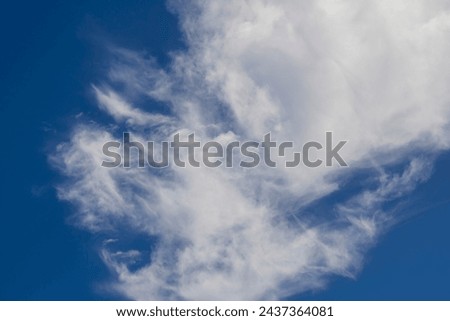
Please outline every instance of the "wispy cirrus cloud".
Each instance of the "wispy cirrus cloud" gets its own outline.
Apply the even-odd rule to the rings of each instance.
[[[159,114],[155,114],[144,112],[137,108],[132,107],[110,88],[100,89],[95,86],[92,86],[100,108],[109,114],[118,122],[126,122],[130,126],[137,126],[135,125],[150,127],[152,126],[170,122],[170,118]]]
[[[170,8],[178,14],[188,47],[188,51],[176,53],[170,67],[163,71],[152,60],[132,51],[115,48],[111,50],[111,68],[102,85],[93,87],[100,108],[112,117],[110,124],[78,124],[69,142],[61,144],[55,154],[55,161],[68,181],[58,189],[60,197],[77,205],[76,221],[85,228],[106,233],[116,226],[128,226],[127,233],[142,233],[158,238],[150,254],[137,270],[130,268],[130,263],[143,258],[138,250],[113,251],[106,245],[102,252],[105,263],[117,273],[116,289],[132,299],[276,299],[323,286],[330,275],[354,276],[361,267],[365,253],[383,232],[396,221],[395,211],[384,208],[385,202],[399,199],[429,177],[434,155],[449,148],[450,93],[447,88],[450,78],[449,54],[450,14],[448,1],[285,1],[169,2]],[[290,168],[258,168],[248,171],[242,168],[168,168],[161,170],[101,167],[103,142],[122,136],[111,124],[120,123],[137,138],[165,141],[175,132],[194,133],[203,140],[220,141],[258,139],[270,131],[277,140],[289,140],[299,146],[306,141],[322,139],[326,131],[333,131],[337,139],[349,140],[342,153],[350,167]],[[327,213],[311,216],[306,208],[345,188],[344,181],[357,170],[372,173],[372,184],[350,193]],[[158,114],[139,106],[136,101],[156,101],[167,106],[168,113]]]

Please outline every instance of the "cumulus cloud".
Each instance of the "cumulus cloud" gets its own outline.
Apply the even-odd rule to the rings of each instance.
[[[111,123],[100,124],[82,123],[76,127],[70,141],[61,144],[52,157],[68,181],[59,187],[60,197],[77,205],[76,223],[93,231],[107,233],[115,228],[127,226],[126,233],[143,233],[156,239],[148,258],[134,248],[113,252],[106,244],[101,255],[118,276],[114,289],[133,299],[277,299],[324,286],[330,275],[354,277],[363,264],[364,255],[380,234],[397,221],[395,210],[385,206],[386,202],[396,201],[429,177],[434,155],[449,148],[450,92],[447,87],[450,82],[450,2],[441,0],[323,1],[235,1],[173,1],[168,5],[178,16],[189,49],[174,54],[172,63],[165,71],[143,55],[124,49],[112,49],[110,71],[101,84],[93,87],[100,109],[111,115]],[[326,131],[332,131],[336,140],[349,140],[341,154],[350,167],[288,168],[190,168],[143,169],[139,168],[102,168],[102,144],[109,140],[121,138],[123,125],[136,139],[166,141],[175,133],[195,133],[202,141],[259,140],[269,131],[277,141],[293,141],[297,147],[310,140],[323,140]],[[324,201],[331,193],[345,190],[348,178],[360,171],[370,174],[366,184],[332,206],[328,212],[312,215],[308,209]],[[144,101],[162,104],[168,109],[160,114],[139,105]],[[137,260],[144,260],[138,269],[130,269]]]

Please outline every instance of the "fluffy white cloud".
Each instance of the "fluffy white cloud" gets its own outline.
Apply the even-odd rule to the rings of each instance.
[[[447,87],[450,82],[450,2],[437,0],[327,1],[236,1],[171,2],[170,7],[178,13],[189,50],[176,54],[168,71],[159,69],[155,62],[130,51],[113,49],[110,72],[105,82],[120,84],[123,91],[113,91],[109,85],[93,87],[100,107],[138,139],[168,140],[174,132],[194,133],[203,140],[261,139],[269,130],[278,141],[289,140],[299,146],[310,140],[323,140],[326,131],[333,131],[335,140],[349,140],[342,153],[349,167],[285,168],[184,168],[171,167],[161,170],[101,167],[103,143],[121,135],[109,125],[82,124],[75,129],[71,141],[61,144],[53,158],[69,179],[59,189],[60,197],[78,205],[75,221],[95,232],[126,225],[130,233],[145,233],[158,238],[150,256],[138,270],[130,269],[127,263],[142,257],[136,250],[112,252],[106,244],[102,254],[106,263],[118,273],[115,288],[133,299],[275,299],[323,286],[330,275],[353,276],[361,266],[364,253],[395,220],[395,212],[383,210],[384,202],[398,199],[428,177],[434,154],[449,148],[450,92]],[[351,195],[327,213],[312,216],[306,209],[334,191],[340,190],[349,175],[360,169],[373,172],[372,186]],[[135,101],[147,99],[166,104],[170,115],[159,115],[135,106]],[[415,157],[418,151],[424,151],[423,157]]]

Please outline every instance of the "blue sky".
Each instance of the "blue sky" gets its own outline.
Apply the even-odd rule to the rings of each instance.
[[[3,4],[0,21],[2,34],[0,110],[2,125],[6,138],[3,142],[1,191],[0,240],[3,263],[0,267],[0,300],[102,300],[133,298],[166,298],[159,289],[147,294],[130,282],[126,277],[117,286],[117,275],[126,263],[129,276],[133,276],[137,268],[151,265],[147,259],[135,263],[107,260],[115,257],[129,250],[137,250],[141,257],[149,257],[156,248],[169,251],[178,245],[159,245],[158,237],[174,243],[180,241],[120,223],[112,229],[99,229],[84,223],[86,210],[103,215],[105,209],[84,203],[69,193],[78,187],[76,178],[67,173],[78,168],[66,160],[69,153],[85,152],[76,142],[77,125],[91,126],[86,131],[108,128],[116,119],[114,114],[106,115],[109,107],[99,108],[91,84],[100,85],[106,94],[109,87],[120,92],[121,97],[134,101],[148,112],[165,110],[164,104],[174,104],[193,95],[182,90],[193,88],[176,82],[188,82],[181,76],[174,76],[172,60],[176,53],[185,53],[189,44],[194,48],[203,39],[210,39],[213,54],[216,38],[203,38],[202,29],[215,30],[203,21],[192,33],[191,43],[183,36],[176,13],[169,13],[163,1],[80,1],[73,3],[58,1],[45,1],[23,5],[16,3]],[[411,159],[426,159],[425,166],[430,172],[429,177],[394,199],[385,196],[381,203],[363,210],[388,213],[396,223],[392,226],[380,228],[368,246],[364,240],[355,251],[359,258],[327,267],[331,272],[317,275],[305,281],[309,274],[293,263],[299,274],[285,280],[236,298],[267,298],[267,292],[281,293],[277,298],[312,300],[447,300],[450,296],[449,205],[450,176],[448,144],[424,139],[435,134],[427,129],[438,125],[407,119],[406,123],[416,126],[391,137],[390,131],[400,126],[384,127],[388,143],[375,146],[389,154],[398,149],[398,159],[387,161],[388,157],[376,150],[360,157],[357,152],[349,156],[355,163],[358,171],[339,174],[340,189],[316,192],[315,201],[294,210],[314,212],[317,216],[336,215],[341,205],[348,209],[354,203],[347,203],[363,191],[377,189],[376,171],[363,161],[368,155],[381,160],[376,170],[385,171],[389,181],[405,172]],[[168,101],[166,97],[143,97],[128,79],[110,80],[105,76],[110,70],[133,71],[141,66],[148,67],[150,73],[158,74],[158,68],[167,71],[169,81],[180,86],[172,92],[179,100]],[[279,71],[282,63],[272,57],[262,57],[248,48],[242,61],[250,78],[263,88],[270,88],[272,97],[285,94],[289,87],[283,77],[289,72],[275,73],[268,65],[272,58]],[[191,283],[181,283],[170,298],[198,298],[209,293],[203,285],[187,289]],[[233,93],[229,93],[229,100],[221,103],[200,91],[195,98],[221,108],[228,103],[233,106]],[[306,104],[321,103],[305,86],[301,102]],[[189,11],[178,8],[178,12],[189,27]],[[72,141],[64,152],[56,152],[56,145]],[[247,125],[259,134],[261,124],[255,121]],[[434,112],[439,116],[447,115],[448,104]],[[121,123],[110,132],[115,135],[128,125]],[[280,104],[298,103],[298,97],[289,97]],[[229,17],[217,20],[218,28],[227,25]],[[149,280],[162,272],[148,269]],[[423,139],[429,144],[415,148],[415,142]],[[148,133],[144,128],[132,128],[138,134]],[[289,190],[301,194],[302,190],[289,185]],[[269,107],[261,115],[273,116]],[[210,49],[207,45],[197,50],[203,53]],[[235,109],[245,123],[245,113]],[[138,73],[135,81],[148,79]],[[120,239],[115,243],[105,246],[110,239]],[[254,45],[255,50],[264,45],[263,41]],[[296,203],[296,199],[289,198],[285,204]],[[261,204],[256,209],[267,209],[268,204]],[[115,47],[125,51],[111,54]],[[439,83],[430,72],[430,81]],[[212,271],[208,276],[215,280],[217,276]],[[177,204],[187,209],[189,202]],[[193,248],[193,256],[203,252]],[[336,225],[330,228],[344,234]],[[160,225],[172,232],[172,226]],[[246,44],[245,38],[235,46]],[[135,192],[137,187],[132,185],[129,191]],[[222,125],[228,130],[228,119]],[[168,277],[161,277],[168,283],[172,280]],[[160,204],[163,212],[168,204]],[[258,29],[251,38],[258,38]],[[446,47],[435,50],[445,53]],[[229,49],[229,43],[219,44]],[[270,14],[261,21],[272,19]],[[414,139],[402,140],[405,135]],[[390,96],[383,102],[391,103]],[[414,109],[425,109],[419,104]],[[284,109],[279,114],[292,112]],[[383,119],[376,114],[372,119]],[[350,238],[350,244],[359,242]],[[211,65],[219,70],[221,65]],[[142,207],[135,210],[140,215]]]

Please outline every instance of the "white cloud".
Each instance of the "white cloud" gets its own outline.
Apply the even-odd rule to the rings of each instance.
[[[100,108],[108,113],[118,122],[125,121],[129,126],[138,125],[148,127],[164,124],[170,122],[170,118],[159,114],[153,114],[144,112],[137,108],[132,107],[111,89],[100,89],[93,85],[93,88]]]
[[[123,122],[136,137],[166,140],[174,131],[193,132],[203,140],[260,139],[270,130],[277,140],[289,140],[300,146],[308,140],[323,140],[326,131],[333,131],[337,140],[349,140],[341,154],[351,167],[287,168],[245,170],[238,168],[170,168],[158,171],[134,168],[101,168],[101,145],[115,135],[109,127],[84,124],[76,129],[71,141],[61,145],[54,156],[61,169],[70,179],[59,190],[61,197],[78,205],[77,222],[96,232],[126,223],[131,233],[137,230],[159,238],[147,264],[136,271],[128,268],[123,256],[141,257],[135,250],[111,253],[104,249],[105,262],[118,273],[116,288],[129,297],[136,299],[275,299],[323,286],[330,275],[354,276],[361,266],[365,252],[395,219],[395,213],[383,209],[384,202],[394,200],[411,191],[429,176],[432,156],[449,147],[450,93],[447,88],[450,78],[450,20],[450,1],[401,0],[389,1],[235,1],[171,2],[171,8],[178,12],[189,50],[177,54],[169,70],[159,70],[154,62],[128,50],[115,50],[108,81],[126,87],[122,93],[94,86],[100,107],[118,122]],[[331,213],[312,217],[305,209],[341,187],[342,183],[356,169],[373,170],[375,186],[352,194]],[[136,97],[156,100],[169,106],[171,116],[151,114],[133,105]],[[424,151],[426,156],[414,157],[416,151]]]

